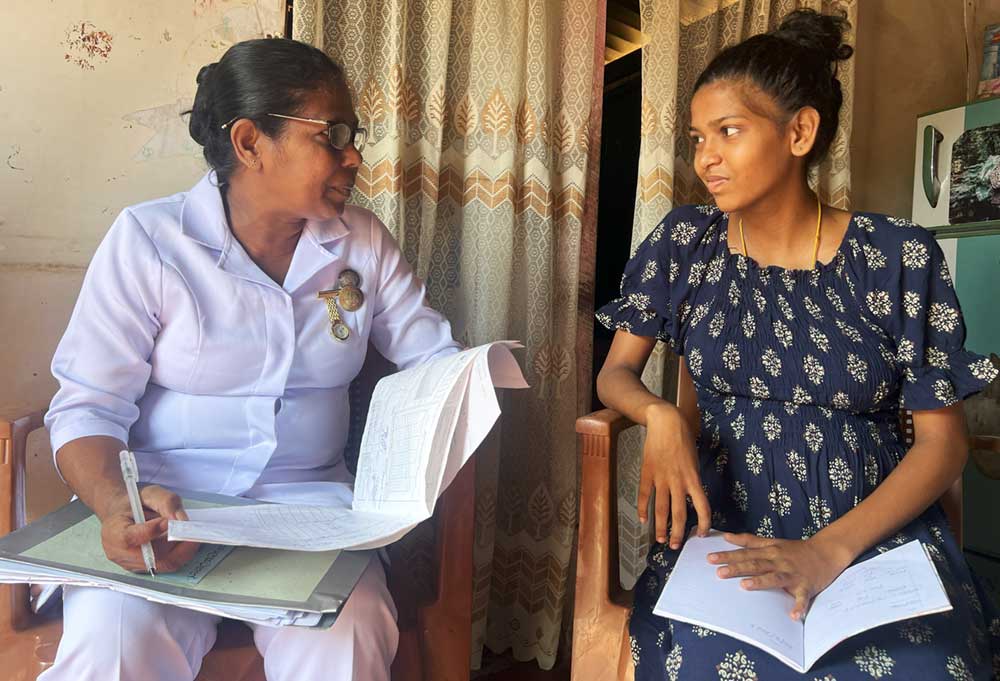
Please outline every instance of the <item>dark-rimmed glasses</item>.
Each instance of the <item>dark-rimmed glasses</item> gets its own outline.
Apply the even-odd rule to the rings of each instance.
[[[359,153],[363,151],[367,141],[367,130],[362,127],[354,127],[342,122],[300,117],[282,114],[269,113],[265,115],[300,122],[319,124],[326,126],[326,133],[330,144],[335,150],[344,151],[349,145],[353,145]],[[241,117],[235,117],[221,126],[224,130]]]

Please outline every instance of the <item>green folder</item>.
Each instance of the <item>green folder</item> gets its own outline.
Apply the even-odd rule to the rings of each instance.
[[[13,581],[3,578],[4,567],[15,569],[20,574],[39,567],[39,577],[50,570],[56,570],[73,579],[95,582],[103,587],[146,591],[150,599],[169,603],[173,599],[198,601],[219,608],[257,608],[322,615],[317,626],[330,626],[373,556],[371,551],[334,551],[316,552],[205,545],[191,562],[176,573],[152,576],[127,571],[105,557],[100,539],[100,523],[87,506],[77,500],[0,539],[0,581]],[[262,503],[256,500],[176,489],[187,508]]]

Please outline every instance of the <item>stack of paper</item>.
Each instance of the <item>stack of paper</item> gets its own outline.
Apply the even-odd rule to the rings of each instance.
[[[169,521],[169,539],[309,551],[374,549],[395,541],[432,514],[437,499],[489,432],[501,412],[493,387],[528,388],[510,349],[520,345],[506,340],[470,349],[384,378],[376,386],[362,439],[352,508],[275,504],[188,510],[189,521]]]
[[[0,583],[62,584],[103,587],[155,601],[240,620],[274,626],[287,625],[329,628],[369,561],[371,552],[345,553],[338,551],[312,553],[204,545],[192,561],[176,573],[156,575],[130,573],[105,557],[100,538],[100,522],[82,502],[75,501],[0,540]],[[192,492],[181,492],[186,508],[197,509],[219,504],[249,503],[243,499]]]

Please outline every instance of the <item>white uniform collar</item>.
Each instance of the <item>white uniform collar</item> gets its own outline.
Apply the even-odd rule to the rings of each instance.
[[[213,170],[206,173],[186,195],[181,212],[181,230],[184,235],[205,246],[220,251],[224,251],[231,236],[216,174]],[[308,221],[306,231],[321,245],[348,235],[349,230],[341,215],[336,218],[325,221]]]
[[[215,172],[209,170],[186,195],[181,210],[181,230],[184,235],[207,247],[222,251],[230,231],[225,216],[225,212]]]

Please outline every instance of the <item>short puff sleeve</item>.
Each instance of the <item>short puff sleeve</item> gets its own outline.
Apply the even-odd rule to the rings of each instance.
[[[887,276],[881,284],[866,294],[868,310],[877,317],[897,344],[897,359],[901,365],[904,377],[899,405],[910,410],[929,410],[949,406],[982,390],[998,375],[990,359],[964,349],[966,328],[949,270],[940,246],[930,233],[919,227],[898,219],[886,218],[896,229],[892,243],[899,256],[888,258]]]
[[[597,321],[611,330],[623,330],[634,335],[656,338],[669,344],[675,352],[683,354],[683,342],[681,336],[681,312],[688,296],[686,272],[698,250],[706,246],[703,242],[720,213],[713,207],[685,206],[672,211],[656,226],[639,246],[627,264],[622,279],[620,296],[599,309],[596,315]]]

